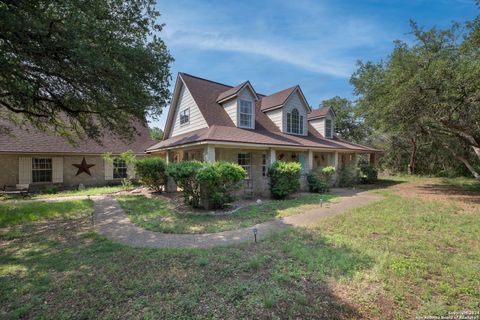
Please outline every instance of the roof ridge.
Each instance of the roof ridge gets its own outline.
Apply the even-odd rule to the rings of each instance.
[[[235,87],[230,85],[229,85],[215,81],[200,77],[183,72],[179,72],[179,74],[184,75],[186,75],[190,77],[205,81],[213,83],[224,86],[231,88]],[[249,80],[245,81],[246,82]]]

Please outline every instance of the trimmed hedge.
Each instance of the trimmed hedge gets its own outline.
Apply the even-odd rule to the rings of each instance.
[[[147,157],[141,160],[137,160],[134,162],[136,173],[139,177],[142,184],[156,191],[162,191],[166,183],[166,172],[167,166],[166,162],[162,159],[158,157]]]
[[[169,165],[167,169],[168,175],[172,177],[178,186],[183,189],[183,194],[185,203],[193,207],[200,207],[200,185],[197,176],[198,171],[202,168],[203,165],[202,162],[196,161],[180,161],[182,162],[173,163]]]
[[[378,172],[376,168],[368,164],[365,164],[360,166],[360,182],[363,184],[370,184],[375,183],[378,179]]]
[[[294,162],[275,161],[269,168],[267,174],[270,179],[269,186],[272,197],[277,198],[284,198],[290,194],[298,191],[300,187],[301,166],[300,163]]]

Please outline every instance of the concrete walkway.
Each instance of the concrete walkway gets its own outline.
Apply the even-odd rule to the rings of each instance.
[[[335,189],[332,193],[341,196],[341,200],[337,203],[329,203],[301,214],[286,217],[281,219],[264,222],[251,227],[215,233],[203,234],[169,234],[146,230],[133,224],[118,203],[113,197],[94,197],[94,220],[96,231],[113,241],[137,247],[170,248],[184,248],[207,247],[229,245],[247,241],[253,241],[253,229],[258,228],[257,240],[261,240],[273,232],[290,227],[303,227],[316,224],[321,218],[345,211],[349,209],[356,208],[381,199],[382,196],[365,191],[346,189]]]

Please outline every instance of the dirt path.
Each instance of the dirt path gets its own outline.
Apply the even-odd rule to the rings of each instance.
[[[247,241],[253,241],[253,228],[258,229],[257,239],[261,240],[273,232],[282,230],[289,227],[302,227],[316,224],[321,218],[342,212],[346,210],[362,206],[381,199],[381,196],[370,192],[358,190],[336,189],[333,193],[342,197],[338,203],[330,204],[310,210],[304,213],[266,222],[247,228],[208,234],[168,234],[146,230],[133,224],[118,203],[113,197],[103,197],[95,198],[94,211],[95,227],[97,231],[113,241],[138,247],[173,248],[182,248],[207,247],[229,245]]]

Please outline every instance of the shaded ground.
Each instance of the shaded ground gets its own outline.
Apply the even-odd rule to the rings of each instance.
[[[407,182],[386,188],[378,188],[374,191],[383,194],[385,199],[338,215],[326,217],[314,228],[294,228],[274,235],[260,242],[206,249],[142,249],[116,244],[94,233],[89,214],[34,223],[17,225],[0,231],[0,318],[24,319],[51,318],[83,319],[87,318],[174,319],[412,319],[418,316],[447,316],[450,311],[480,310],[480,282],[478,267],[480,252],[480,208],[464,211],[460,201],[448,197],[440,201],[435,197],[401,194]]]
[[[406,197],[420,197],[427,200],[447,202],[452,201],[458,204],[466,211],[474,211],[475,209],[480,207],[480,192],[475,190],[480,188],[475,186],[475,182],[471,182],[463,185],[459,183],[455,183],[455,179],[452,180],[439,178],[426,178],[412,182],[395,184],[392,189],[399,194]],[[480,182],[477,183],[480,187]]]

